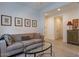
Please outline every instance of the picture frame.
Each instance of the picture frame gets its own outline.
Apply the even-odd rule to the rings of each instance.
[[[23,26],[23,19],[18,17],[15,17],[15,26]]]
[[[37,20],[32,20],[32,27],[37,27]]]
[[[31,20],[29,19],[25,19],[24,22],[24,26],[27,27],[31,27]]]
[[[74,19],[72,20],[73,24],[72,27],[73,25],[73,29],[77,29],[79,24],[78,21],[79,23],[79,19]]]
[[[12,17],[7,15],[1,15],[1,26],[11,26],[12,24]]]

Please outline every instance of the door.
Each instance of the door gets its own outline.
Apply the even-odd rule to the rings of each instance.
[[[55,31],[54,35],[55,33],[55,39],[63,39],[63,21],[62,16],[58,16],[54,17],[54,33]]]

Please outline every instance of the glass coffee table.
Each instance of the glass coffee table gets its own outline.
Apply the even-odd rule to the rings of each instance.
[[[28,54],[33,54],[34,57],[38,57],[36,55],[37,53],[41,53],[42,51],[42,53],[49,49],[50,49],[50,56],[52,56],[52,52],[54,56],[54,52],[52,50],[52,44],[49,42],[43,42],[41,46],[40,44],[38,47],[33,48],[29,50],[28,51],[26,46],[24,49],[25,56],[26,58]],[[38,44],[38,43],[37,42],[37,44]]]

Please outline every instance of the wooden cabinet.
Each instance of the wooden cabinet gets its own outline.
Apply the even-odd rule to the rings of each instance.
[[[67,30],[67,43],[70,43],[79,45],[79,30],[77,29],[75,30]]]

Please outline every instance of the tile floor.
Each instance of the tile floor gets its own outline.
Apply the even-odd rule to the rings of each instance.
[[[58,57],[78,57],[79,55],[79,46],[70,44],[63,43],[62,40],[55,40],[54,42],[53,40],[54,48],[55,56]]]
[[[63,43],[61,40],[56,40],[52,42],[53,47],[53,51],[55,54],[56,55],[51,57],[79,57],[79,46],[74,45],[70,44]],[[43,57],[50,57],[50,54],[45,54],[44,53]],[[21,54],[16,57],[24,57],[26,55],[23,54]],[[46,53],[48,52],[49,53],[49,51],[46,51]]]

